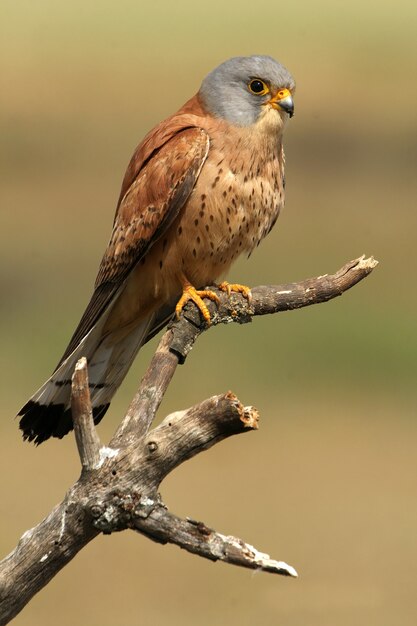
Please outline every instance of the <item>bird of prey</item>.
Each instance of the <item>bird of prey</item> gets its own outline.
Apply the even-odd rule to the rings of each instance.
[[[209,324],[210,318],[203,297],[216,299],[215,293],[202,289],[220,279],[240,253],[249,254],[271,230],[284,203],[284,171],[283,132],[287,119],[293,115],[293,97],[295,82],[287,69],[271,57],[261,55],[228,59],[206,76],[198,92],[177,111],[150,131],[134,152],[124,177],[110,239],[99,268],[92,297],[64,354],[53,374],[19,412],[23,438],[38,444],[51,437],[61,438],[72,429],[70,401],[71,377],[76,363],[82,355],[87,358],[94,423],[101,420],[141,346],[169,321],[175,311],[179,314],[187,300],[193,300]],[[249,295],[249,288],[221,283],[225,290],[235,289]]]

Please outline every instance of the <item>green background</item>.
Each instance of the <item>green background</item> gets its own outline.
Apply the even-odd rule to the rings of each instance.
[[[415,0],[283,2],[260,0],[253,3],[179,0],[175,2],[3,0],[0,5],[0,239],[0,314],[2,387],[0,548],[4,556],[14,547],[22,533],[45,517],[80,472],[73,436],[35,448],[22,442],[13,415],[54,368],[87,302],[101,255],[107,242],[124,169],[136,144],[150,127],[175,110],[198,89],[202,76],[229,56],[259,53],[275,56],[291,70],[297,81],[296,114],[286,131],[287,205],[275,229],[253,256],[236,264],[230,277],[251,285],[293,281],[333,271],[360,254],[374,255],[381,263],[371,276],[341,298],[327,304],[259,320],[245,327],[223,327],[206,333],[176,375],[159,416],[229,389],[261,411],[260,431],[227,441],[176,470],[162,485],[162,494],[174,513],[200,519],[224,533],[235,534],[299,570],[299,581],[269,576],[199,559],[171,546],[161,547],[131,533],[98,538],[78,555],[22,612],[15,625],[129,624],[336,626],[415,626],[417,613],[416,304],[417,10]],[[103,443],[111,439],[156,343],[144,348],[99,428]]]

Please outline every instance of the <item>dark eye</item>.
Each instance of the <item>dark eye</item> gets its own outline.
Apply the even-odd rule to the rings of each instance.
[[[249,82],[248,87],[250,92],[256,95],[264,95],[269,92],[269,88],[268,87],[262,80],[258,79],[253,79]]]

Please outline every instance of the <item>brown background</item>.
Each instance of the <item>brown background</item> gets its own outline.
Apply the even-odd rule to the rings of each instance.
[[[163,485],[162,494],[174,512],[204,520],[222,532],[236,534],[300,570],[299,581],[261,575],[192,557],[173,547],[160,547],[130,533],[96,539],[16,618],[15,625],[132,624],[336,626],[415,626],[417,613],[416,334],[416,64],[417,5],[414,1],[286,2],[259,0],[253,3],[179,0],[175,2],[2,0],[0,7],[1,188],[0,315],[2,384],[0,548],[7,555],[23,532],[44,517],[80,473],[73,437],[34,448],[21,442],[13,415],[53,369],[88,299],[98,263],[108,237],[122,175],[134,147],[152,125],[175,110],[196,91],[203,76],[226,57],[256,53],[270,54],[285,63],[297,79],[296,114],[286,133],[288,204],[273,233],[250,260],[237,263],[231,277],[252,285],[293,280],[332,271],[363,252],[376,255],[381,264],[371,277],[336,302],[256,321],[245,328],[225,327],[206,334],[177,374],[160,415],[229,389],[262,412],[261,431],[226,442],[180,468]],[[103,441],[108,441],[146,366],[153,345],[142,352],[99,430]]]

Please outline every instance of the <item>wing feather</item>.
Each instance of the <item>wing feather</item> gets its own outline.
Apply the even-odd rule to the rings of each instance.
[[[159,125],[136,150],[126,173],[109,243],[101,263],[96,280],[94,293],[60,362],[67,358],[115,300],[130,272],[162,235],[176,217],[191,193],[208,153],[209,145],[208,135],[202,128],[184,125],[189,116],[184,116],[184,124],[179,123],[178,118],[172,118],[171,133],[168,122],[163,123],[163,133]]]

